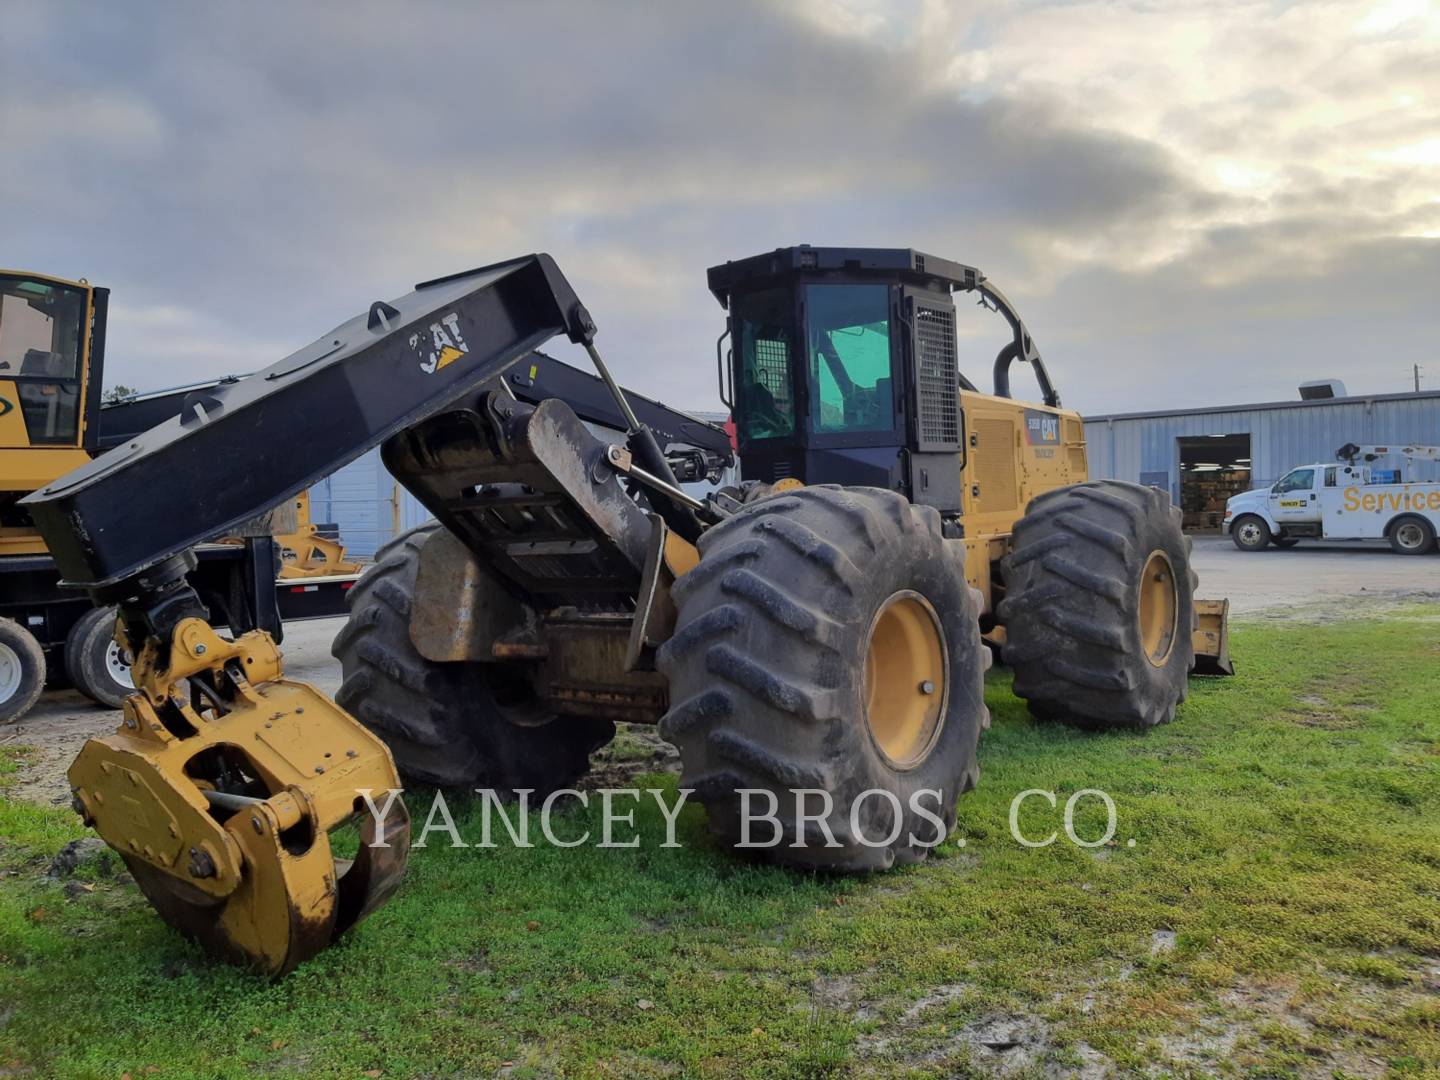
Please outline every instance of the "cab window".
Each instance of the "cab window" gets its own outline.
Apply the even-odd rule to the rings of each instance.
[[[807,350],[811,391],[810,407],[812,430],[819,434],[892,431],[895,423],[891,370],[891,354],[889,330],[889,288],[885,285],[808,285],[806,291]]]
[[[1324,485],[1327,487],[1333,487],[1337,486],[1337,468],[1333,466],[1325,468],[1324,479]]]
[[[737,389],[737,433],[741,443],[792,435],[795,427],[795,402],[791,367],[794,315],[789,290],[777,289],[750,294],[735,300],[735,333],[739,351],[739,385]]]
[[[21,409],[30,444],[72,444],[78,441],[81,343],[88,317],[85,291],[50,283],[20,278],[0,277],[0,382],[13,381],[18,402],[6,403]]]
[[[1274,492],[1280,494],[1292,491],[1304,490],[1308,491],[1313,487],[1315,470],[1310,468],[1293,470],[1274,485]]]

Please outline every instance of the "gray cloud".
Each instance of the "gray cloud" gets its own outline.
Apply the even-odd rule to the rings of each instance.
[[[8,151],[0,187],[5,263],[99,280],[115,289],[110,379],[148,387],[267,363],[365,306],[422,278],[540,248],[555,254],[600,322],[605,350],[631,385],[694,408],[711,405],[710,353],[721,315],[703,286],[705,265],[794,242],[911,245],[981,265],[1023,306],[1073,404],[1092,410],[1252,398],[1282,365],[1256,342],[1279,343],[1344,377],[1355,358],[1293,316],[1309,290],[1342,282],[1341,257],[1397,254],[1365,245],[1404,225],[1410,180],[1394,171],[1372,178],[1363,204],[1341,177],[1297,163],[1277,194],[1216,190],[1165,140],[1003,73],[961,93],[950,70],[959,45],[936,33],[850,35],[783,6],[503,3],[480,6],[363,3],[324,5],[12,6],[0,50],[0,140]],[[1227,116],[1178,98],[1167,123],[1212,148],[1280,137],[1291,94],[1258,76]],[[1183,352],[1213,373],[1207,382],[1131,378],[1132,365],[1183,332]],[[1389,320],[1399,351],[1421,352],[1433,329],[1420,301]],[[1376,303],[1396,297],[1390,268],[1346,286]],[[1235,334],[1222,316],[1244,280],[1252,334]],[[1277,56],[1305,52],[1291,24],[1275,34]],[[1373,220],[1384,185],[1395,187],[1383,222]],[[989,21],[969,36],[991,42],[1002,29]],[[1396,118],[1396,138],[1414,131],[1414,119]]]

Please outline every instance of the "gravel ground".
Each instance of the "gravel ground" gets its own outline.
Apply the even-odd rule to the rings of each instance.
[[[1305,541],[1289,551],[1240,552],[1226,537],[1195,537],[1194,565],[1200,579],[1199,595],[1209,598],[1230,597],[1232,616],[1319,620],[1352,614],[1358,606],[1382,615],[1386,607],[1406,602],[1440,599],[1440,555],[1401,557],[1380,546],[1328,544]],[[68,801],[69,790],[63,774],[87,737],[116,729],[121,713],[98,707],[73,690],[48,691],[30,714],[16,724],[0,728],[0,744],[32,747],[34,752],[11,792],[25,798],[58,804]],[[330,642],[343,624],[343,618],[294,623],[287,627],[284,649],[287,674],[333,694],[340,682],[339,664],[329,655]]]

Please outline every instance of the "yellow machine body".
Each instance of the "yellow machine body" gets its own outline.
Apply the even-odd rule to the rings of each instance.
[[[282,565],[279,576],[282,580],[314,577],[339,574],[358,574],[363,568],[361,564],[345,558],[346,549],[340,541],[320,534],[319,527],[312,522],[309,491],[302,493],[294,499],[296,521],[294,530],[275,533],[275,540],[281,549]]]
[[[93,441],[92,416],[87,404],[96,398],[100,373],[92,369],[97,297],[105,294],[85,282],[20,271],[0,270],[0,505],[0,555],[44,554],[46,547],[38,532],[9,512],[14,501],[88,462]]]
[[[962,504],[966,530],[966,574],[969,585],[982,591],[985,611],[993,610],[992,570],[1008,551],[1012,527],[1033,498],[1048,491],[1088,479],[1083,420],[1077,412],[962,390],[959,396],[965,421],[965,441],[959,465],[962,475]]]
[[[999,562],[1010,551],[1012,527],[1033,499],[1051,490],[1087,481],[1088,471],[1083,419],[1078,412],[969,391],[959,393],[966,435],[961,458],[963,514],[966,525],[966,575],[968,583],[981,592],[983,614],[992,617],[1004,591],[997,587]],[[1192,635],[1196,659],[1196,675],[1234,675],[1228,647],[1228,600],[1195,600],[1199,625]],[[984,634],[988,641],[1004,643],[1004,625],[991,625]]]

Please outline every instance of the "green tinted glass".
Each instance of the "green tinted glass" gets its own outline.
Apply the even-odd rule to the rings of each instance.
[[[816,433],[876,432],[893,430],[894,416],[889,329],[889,288],[884,285],[811,285],[806,288],[809,370],[811,385],[811,422]]]

